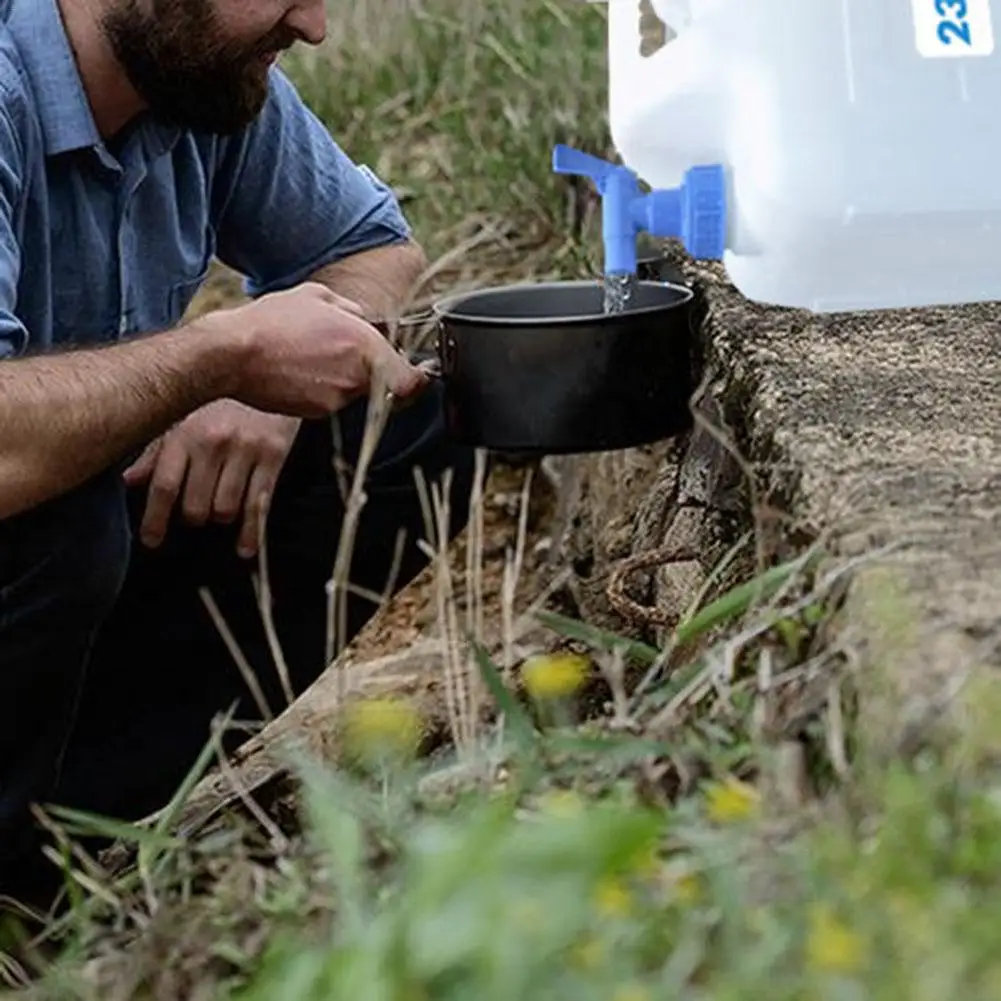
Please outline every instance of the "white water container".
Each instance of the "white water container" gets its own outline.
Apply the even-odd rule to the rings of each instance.
[[[678,187],[689,167],[716,163],[724,168],[726,193],[725,267],[732,282],[751,301],[829,312],[1001,300],[1001,54],[995,47],[991,0],[651,0],[668,28],[668,42],[650,56],[641,55],[639,0],[608,0],[609,114],[613,141],[624,163],[654,189]]]

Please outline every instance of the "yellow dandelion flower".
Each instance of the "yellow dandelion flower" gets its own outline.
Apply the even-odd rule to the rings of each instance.
[[[704,884],[703,877],[690,860],[684,857],[674,856],[662,865],[659,884],[659,889],[667,898],[669,902],[684,906],[692,906],[700,903],[704,898]]]
[[[366,758],[389,756],[409,756],[415,753],[421,737],[422,730],[420,716],[412,705],[398,699],[384,698],[360,700],[349,704],[345,710],[344,744],[348,752],[357,757]]]
[[[585,680],[589,667],[589,661],[584,657],[568,653],[556,653],[552,654],[537,655],[526,660],[521,669],[525,687],[534,698],[542,700],[569,696],[579,689]]]
[[[611,877],[605,877],[599,883],[593,895],[593,903],[595,907],[603,916],[621,918],[628,916],[632,909],[632,896],[629,890],[621,880]]]
[[[817,905],[811,909],[807,942],[807,959],[810,966],[817,971],[845,974],[853,974],[860,970],[866,959],[865,945],[861,937],[834,915],[830,908],[824,905]]]
[[[650,990],[645,985],[638,983],[627,983],[616,988],[612,996],[612,1001],[651,1001],[652,995]]]
[[[723,824],[740,822],[756,814],[759,803],[759,794],[755,787],[731,777],[722,782],[710,784],[706,794],[706,804],[708,816],[713,822]]]

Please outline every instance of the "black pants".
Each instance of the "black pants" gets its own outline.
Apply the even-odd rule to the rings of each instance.
[[[37,834],[27,821],[29,802],[51,802],[134,821],[166,804],[210,736],[212,718],[237,703],[236,719],[259,720],[253,698],[198,593],[206,587],[254,670],[273,712],[286,705],[265,637],[251,578],[258,564],[235,555],[236,526],[188,527],[177,517],[159,549],[147,550],[137,539],[146,490],[127,491],[116,468],[72,492],[0,524],[0,891],[15,891],[38,868]],[[365,419],[364,404],[339,414],[336,435],[329,421],[303,424],[272,499],[267,548],[274,621],[296,695],[305,689],[325,668],[327,593],[344,513],[333,454],[352,464],[357,455]],[[369,472],[366,503],[355,544],[351,581],[362,588],[382,593],[389,579],[401,529],[406,535],[397,588],[411,579],[426,565],[416,541],[427,536],[414,475],[419,466],[430,483],[452,470],[452,535],[465,525],[473,470],[472,452],[454,445],[444,434],[440,391],[436,387],[390,419]],[[350,599],[348,634],[354,635],[378,607],[362,597]]]

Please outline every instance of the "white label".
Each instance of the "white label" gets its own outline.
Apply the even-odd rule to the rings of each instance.
[[[986,56],[994,52],[994,42],[990,6],[990,0],[912,0],[917,50],[921,56],[928,58],[948,58]]]

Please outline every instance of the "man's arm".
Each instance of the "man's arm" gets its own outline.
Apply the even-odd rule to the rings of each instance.
[[[198,336],[206,324],[198,322],[182,332],[160,335],[109,348],[19,358],[30,345],[30,333],[17,314],[22,255],[14,223],[24,191],[25,142],[32,142],[32,133],[16,94],[0,93],[0,519],[16,514],[84,481],[204,402],[228,390],[230,367],[225,359],[232,339]]]
[[[142,338],[108,347],[0,361],[0,519],[9,517],[75,487],[163,431],[187,413],[229,392],[236,374],[237,341],[208,332],[212,320],[194,322],[182,330]]]
[[[111,464],[191,412],[223,397],[271,414],[313,418],[331,414],[368,391],[375,379],[403,400],[427,385],[423,372],[406,362],[371,325],[345,309],[325,286],[309,282],[293,290],[263,298],[247,305],[211,314],[182,328],[105,348],[0,361],[0,518],[18,513],[72,487]]]
[[[311,281],[355,303],[370,321],[392,321],[408,306],[412,289],[426,266],[392,191],[367,168],[352,163],[280,70],[271,71],[268,99],[257,120],[235,137],[213,141],[208,151],[212,225],[216,235],[216,256],[245,276],[245,288],[254,299]],[[197,525],[209,519],[231,521],[243,511],[240,548],[246,556],[256,542],[259,519],[298,431],[298,422],[224,402],[200,409],[155,442],[125,474],[130,485],[149,484],[142,537],[153,546],[163,537],[178,500],[186,519]],[[390,344],[380,338],[379,350],[396,356]]]
[[[427,268],[427,260],[422,249],[411,240],[401,243],[360,252],[322,267],[311,276],[311,280],[324,284],[334,292],[357,303],[363,310],[363,314],[368,320],[379,321],[395,319],[408,310],[413,291]]]
[[[218,144],[212,182],[218,258],[246,276],[246,289],[251,296],[287,288],[306,280],[318,280],[342,296],[358,302],[373,319],[388,319],[405,307],[412,286],[426,266],[425,259],[390,188],[365,167],[354,163],[333,139],[325,125],[309,110],[285,75],[278,68],[271,71],[270,94],[260,117],[237,137]]]

